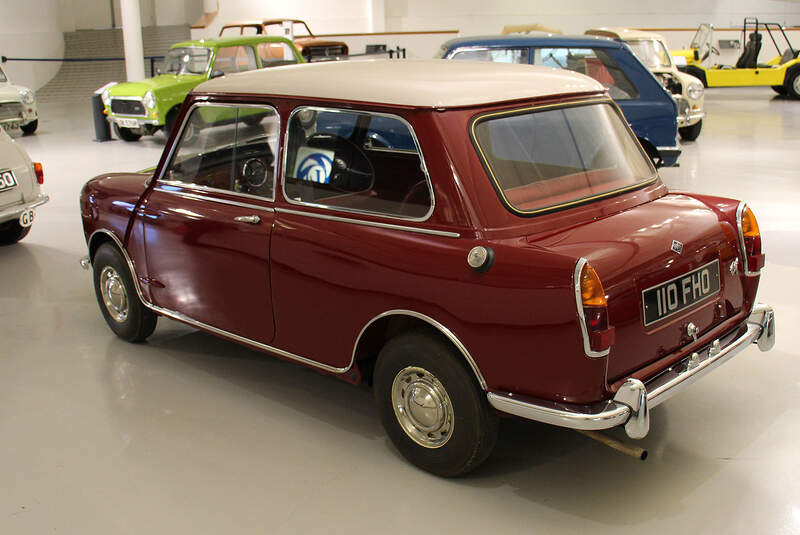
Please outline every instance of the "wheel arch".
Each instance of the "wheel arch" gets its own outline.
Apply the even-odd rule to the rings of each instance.
[[[137,273],[133,262],[123,244],[121,239],[113,232],[107,229],[98,229],[93,232],[88,241],[89,255],[90,262],[94,263],[94,258],[97,251],[103,244],[112,243],[120,252],[123,256],[127,265],[132,280],[139,298],[144,305],[149,308],[149,301],[146,300],[141,290]]]
[[[466,347],[456,335],[442,323],[422,313],[404,309],[393,309],[380,314],[374,317],[364,325],[354,343],[352,355],[352,365],[358,367],[362,376],[371,380],[372,369],[378,353],[385,343],[394,336],[403,332],[420,327],[431,330],[444,338],[460,353],[468,367],[472,372],[482,390],[487,390],[487,384],[478,366]]]

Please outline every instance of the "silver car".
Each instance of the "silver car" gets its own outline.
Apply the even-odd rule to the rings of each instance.
[[[0,128],[0,245],[9,245],[17,242],[26,236],[29,232],[34,219],[34,209],[48,201],[49,197],[40,190],[43,182],[43,172],[41,164],[32,162],[26,152]]]
[[[38,111],[34,92],[28,88],[12,84],[0,65],[0,128],[20,128],[24,135],[34,134],[38,126]],[[0,63],[4,62],[5,57],[0,57]]]

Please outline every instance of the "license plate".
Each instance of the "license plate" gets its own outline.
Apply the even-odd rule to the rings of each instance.
[[[137,119],[117,118],[116,120],[119,126],[130,128],[138,128],[139,124]]]
[[[0,191],[4,191],[12,189],[18,185],[17,180],[12,170],[6,170],[4,171],[0,171]]]
[[[715,260],[694,270],[665,282],[642,291],[642,300],[645,326],[649,325],[678,313],[695,304],[719,293],[720,287],[719,262]]]

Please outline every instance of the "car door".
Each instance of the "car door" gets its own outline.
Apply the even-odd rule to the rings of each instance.
[[[274,219],[275,156],[278,150],[279,116],[274,108],[267,106],[247,106],[228,104],[197,104],[190,111],[164,170],[142,204],[137,217],[144,238],[148,289],[154,304],[205,325],[261,343],[269,343],[274,335],[269,266],[270,260],[270,240]]]

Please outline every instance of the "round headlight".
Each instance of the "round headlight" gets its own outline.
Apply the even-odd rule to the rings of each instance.
[[[25,89],[20,91],[20,95],[22,100],[24,104],[30,105],[35,102],[35,96],[33,91],[29,89]]]
[[[154,109],[156,105],[156,100],[153,94],[152,90],[148,90],[143,99],[143,102],[145,106],[149,109]]]
[[[688,85],[687,90],[687,96],[693,100],[696,100],[702,97],[704,93],[704,88],[701,82],[693,82]]]
[[[102,93],[101,95],[102,101],[105,106],[110,106],[110,100],[109,89],[105,89]]]

